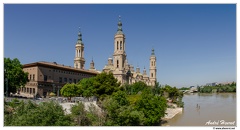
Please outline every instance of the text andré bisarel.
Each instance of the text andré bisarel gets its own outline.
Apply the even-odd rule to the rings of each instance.
[[[229,122],[224,121],[226,120],[221,120],[213,121],[209,120],[208,123],[207,121],[205,125],[235,125],[235,121]]]

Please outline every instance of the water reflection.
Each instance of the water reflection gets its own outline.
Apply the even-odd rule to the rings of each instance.
[[[184,103],[184,108],[182,114],[180,114],[176,115],[173,119],[169,120],[165,125],[176,126],[222,126],[225,124],[220,124],[220,121],[224,120],[226,122],[230,122],[236,121],[236,97],[236,93],[228,93],[210,94],[194,93],[196,94],[192,94],[184,95],[183,99]],[[210,121],[211,122],[215,121],[216,123],[219,122],[218,125],[210,125],[205,123]],[[234,126],[236,126],[236,122],[234,124]]]

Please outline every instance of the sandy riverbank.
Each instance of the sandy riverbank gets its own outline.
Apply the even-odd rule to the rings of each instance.
[[[161,119],[166,120],[172,119],[175,115],[177,115],[178,113],[182,113],[183,109],[184,108],[180,108],[175,105],[177,104],[170,104],[176,108],[167,108],[166,113],[164,117],[164,118]]]

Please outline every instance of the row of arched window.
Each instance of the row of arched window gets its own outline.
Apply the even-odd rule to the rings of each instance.
[[[151,62],[152,65],[150,66],[156,66],[156,62],[154,61]]]
[[[122,41],[118,42],[120,41],[117,41],[117,50],[124,50],[124,45]]]
[[[76,50],[76,57],[82,57],[82,54],[81,50]]]

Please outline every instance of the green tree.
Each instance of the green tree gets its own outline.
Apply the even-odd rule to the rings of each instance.
[[[24,102],[20,102],[18,106],[16,107],[11,111],[8,112],[10,113],[5,113],[4,118],[5,119],[4,124],[6,126],[66,126],[73,125],[72,122],[73,122],[72,118],[68,115],[65,115],[64,110],[63,112],[62,106],[57,103],[53,102],[41,102],[43,103],[37,105],[29,100],[29,102],[25,103]]]
[[[120,84],[116,78],[114,77],[112,73],[100,73],[102,74],[98,74],[94,79],[93,87],[93,91],[94,95],[101,99],[107,95],[111,95],[114,92],[118,91],[120,86]]]
[[[176,102],[179,96],[181,96],[180,93],[180,92],[176,87],[172,87],[168,85],[166,85],[163,89],[164,91],[168,93],[168,97],[172,100],[174,101],[172,102]]]
[[[80,95],[79,94],[78,91],[79,93],[79,89],[78,85],[71,83],[73,84],[66,83],[68,84],[66,84],[62,87],[60,91],[61,92],[61,96],[62,95],[65,97],[71,97],[69,98],[76,96]]]
[[[148,91],[150,90],[146,90],[145,92],[144,90],[141,96],[141,99],[136,103],[136,107],[138,111],[142,111],[144,114],[144,120],[143,125],[151,126],[152,125],[158,125],[160,123],[160,119],[165,116],[165,112],[167,108],[167,103],[165,98],[160,96],[156,96],[152,94],[152,93]]]
[[[90,106],[88,108],[87,117],[90,122],[89,125],[94,126],[103,126],[105,122],[106,118],[106,112],[100,110],[96,108],[97,107],[92,104],[90,104]]]
[[[71,114],[74,118],[76,120],[76,124],[80,126],[85,126],[90,124],[90,122],[87,117],[87,112],[84,108],[84,104],[83,103],[79,103],[77,104],[72,106],[71,109]]]
[[[183,87],[179,88],[179,90],[190,90],[190,88],[186,87]],[[198,86],[198,88],[199,88],[199,87]]]
[[[23,67],[19,60],[16,58],[15,57],[12,61],[10,58],[4,58],[4,70],[6,70],[4,74],[4,78],[6,79],[7,77],[8,81],[5,83],[4,88],[4,92],[6,92],[7,90],[6,86],[8,86],[8,94],[8,96],[10,92],[14,93],[18,92],[17,91],[20,87],[24,87],[25,85],[28,81],[28,73],[27,73],[23,71]]]
[[[174,87],[170,89],[169,94],[169,98],[170,98],[174,101],[172,102],[176,102],[178,97],[180,96],[180,91],[175,87]]]
[[[158,83],[160,82],[156,82],[154,87],[152,89],[153,94],[160,96],[163,96],[164,94],[164,90],[160,84]]]
[[[78,93],[83,96],[86,97],[90,97],[94,95],[94,83],[95,77],[90,77],[92,78],[85,78],[79,81],[78,84],[79,90],[78,88]]]
[[[134,106],[130,105],[129,101],[127,100],[127,96],[125,92],[121,91],[119,91],[106,98],[103,103],[103,109],[107,112],[106,116],[106,120],[105,125],[110,126],[134,126],[143,125],[143,123],[144,115],[142,111],[137,111]]]
[[[147,88],[150,88],[150,86],[147,86],[146,83],[145,83],[141,81],[137,82],[136,82],[132,84],[125,84],[122,86],[123,90],[127,92],[127,94],[132,95],[134,95],[138,93]]]

